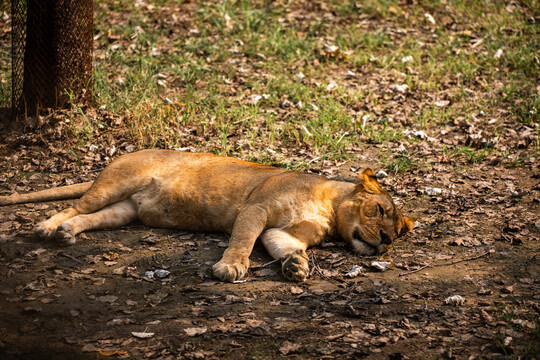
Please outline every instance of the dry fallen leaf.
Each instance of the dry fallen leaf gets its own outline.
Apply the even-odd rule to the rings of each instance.
[[[390,340],[388,337],[386,337],[382,336],[382,337],[375,338],[371,340],[371,344],[377,347],[382,347],[388,344]]]
[[[391,268],[393,267],[393,262],[389,261],[372,261],[370,265],[372,267],[382,272],[386,271]]]
[[[207,332],[207,327],[195,327],[191,328],[188,328],[184,329],[184,331],[187,335],[192,337],[194,336],[201,335]]]
[[[98,351],[98,349],[95,345],[91,344],[87,344],[83,346],[81,350],[83,352],[94,352]]]
[[[36,257],[43,253],[44,252],[48,251],[47,250],[42,248],[38,248],[40,249],[33,250],[27,253],[26,256],[31,257]]]
[[[301,346],[300,344],[292,343],[288,341],[285,341],[279,350],[282,355],[286,355],[296,353],[300,350]]]
[[[486,289],[482,287],[478,290],[477,294],[479,295],[486,296],[484,295],[489,295],[493,294],[493,291],[490,289]]]
[[[122,275],[124,274],[125,266],[123,266],[119,268],[113,270],[112,273],[115,275]]]
[[[110,251],[109,252],[102,254],[102,256],[105,260],[112,261],[120,259],[119,258],[119,256],[116,252]]]
[[[507,286],[502,289],[502,292],[505,293],[510,294],[514,292],[514,286],[512,285],[508,286]]]
[[[117,296],[111,295],[104,295],[106,296],[101,296],[97,298],[98,301],[103,302],[114,303],[118,298]]]
[[[450,245],[457,246],[472,247],[477,246],[481,246],[482,244],[480,241],[467,236],[464,236],[464,237],[452,239],[447,243]]]
[[[102,356],[108,357],[115,356],[123,356],[127,355],[127,352],[122,350],[105,351],[99,350],[98,351],[99,355]]]
[[[277,275],[277,271],[273,269],[267,268],[263,269],[262,269],[254,271],[253,274],[258,277],[274,276]]]
[[[144,339],[153,337],[155,333],[145,332],[131,332],[131,333],[134,337]]]

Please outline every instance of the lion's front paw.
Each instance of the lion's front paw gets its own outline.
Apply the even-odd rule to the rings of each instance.
[[[48,224],[47,221],[45,221],[38,223],[34,228],[34,232],[39,238],[48,240],[54,237],[56,228],[53,227]]]
[[[76,240],[74,232],[72,228],[69,224],[65,223],[62,223],[57,229],[55,234],[55,238],[60,244],[67,245],[71,245],[76,243]]]
[[[223,281],[231,282],[242,279],[245,275],[249,266],[249,259],[245,259],[239,262],[229,262],[222,259],[217,263],[213,267],[213,272],[216,277]]]
[[[288,279],[292,281],[301,282],[305,281],[309,274],[309,269],[308,256],[304,250],[299,250],[295,252],[288,255],[282,259],[282,271],[284,276]]]

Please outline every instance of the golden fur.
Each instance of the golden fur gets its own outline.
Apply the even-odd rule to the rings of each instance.
[[[289,280],[302,281],[310,274],[306,249],[319,244],[328,237],[343,237],[359,254],[368,255],[386,252],[394,239],[412,229],[414,222],[399,212],[389,195],[379,186],[370,168],[359,174],[359,184],[328,179],[317,175],[295,172],[221,156],[164,150],[145,150],[120,157],[105,168],[93,183],[85,183],[27,194],[0,197],[0,205],[80,197],[73,206],[36,225],[35,232],[42,238],[56,238],[68,244],[75,244],[75,235],[86,230],[121,226],[138,219],[148,226],[169,227],[195,231],[217,231],[230,233],[230,240],[221,260],[213,266],[214,275],[225,282],[243,278],[249,267],[249,256],[258,237],[273,258],[282,260],[282,271]]]

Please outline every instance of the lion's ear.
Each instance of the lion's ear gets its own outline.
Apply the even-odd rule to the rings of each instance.
[[[370,193],[379,193],[383,191],[379,184],[378,183],[375,176],[373,172],[370,168],[365,168],[359,176],[358,174],[359,180],[360,178],[359,190],[362,189]]]
[[[414,224],[415,224],[414,220],[407,216],[402,216],[402,226],[399,234],[400,236],[410,231],[414,228]]]

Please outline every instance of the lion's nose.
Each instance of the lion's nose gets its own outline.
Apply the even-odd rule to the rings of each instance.
[[[391,237],[384,232],[385,231],[380,230],[381,244],[391,244],[392,242],[392,241]]]

